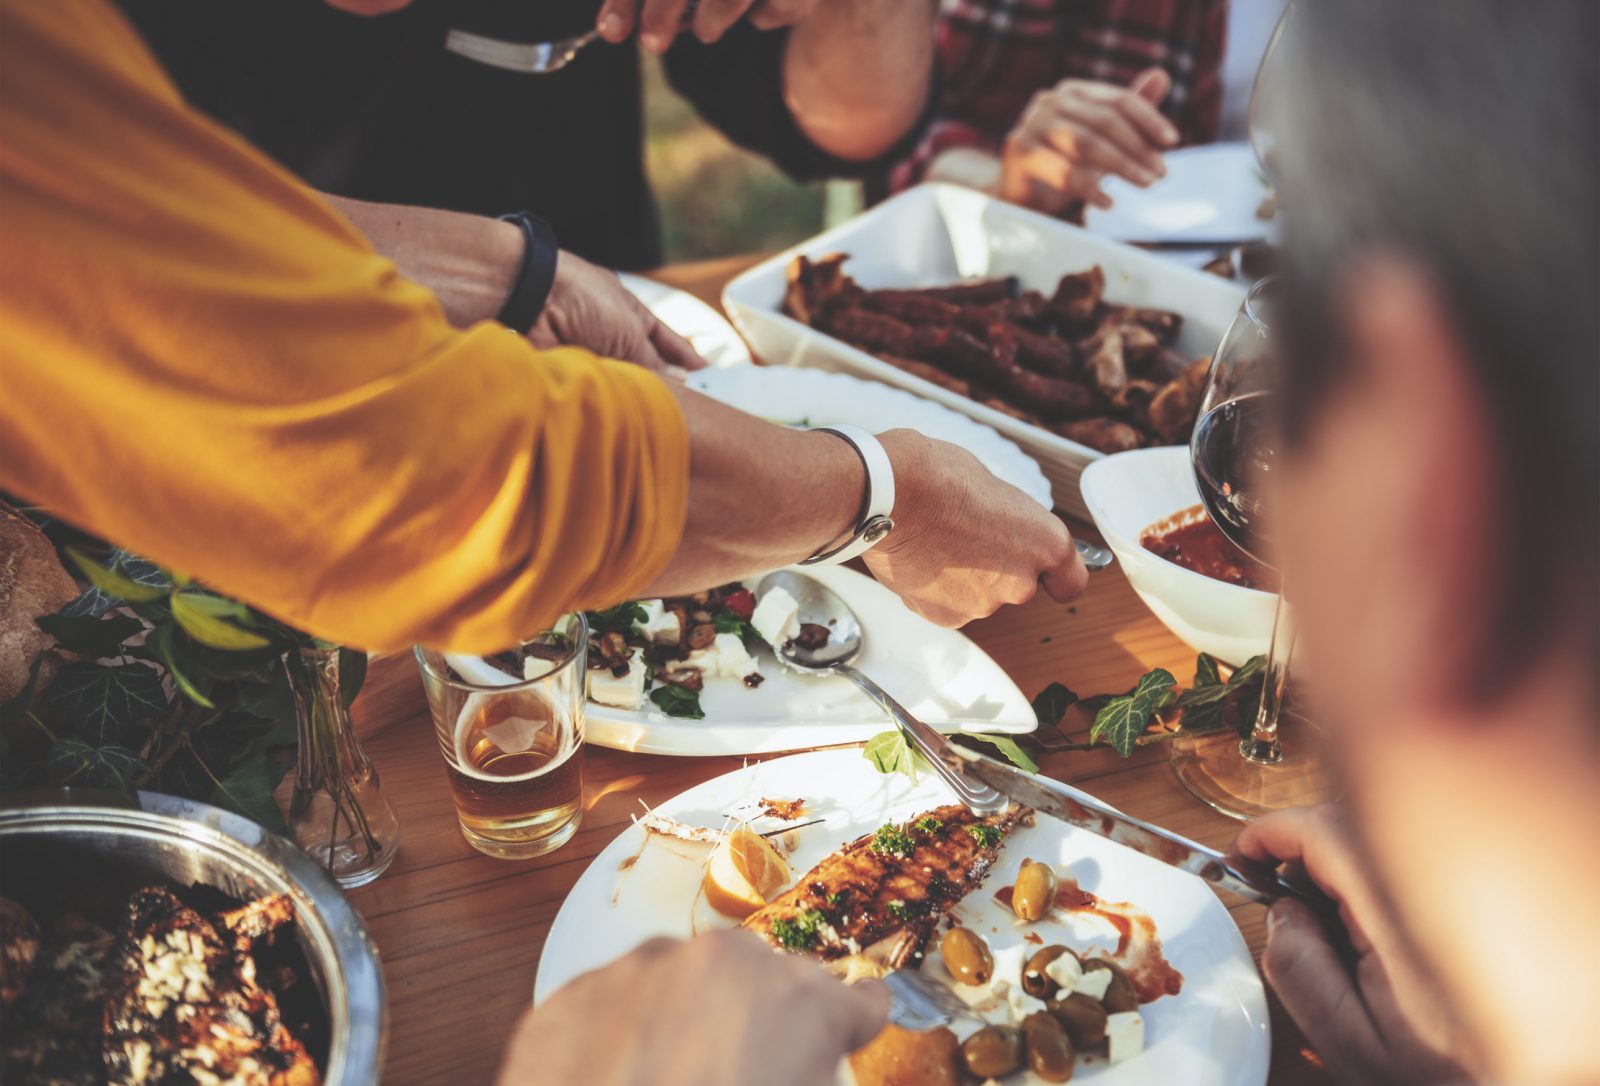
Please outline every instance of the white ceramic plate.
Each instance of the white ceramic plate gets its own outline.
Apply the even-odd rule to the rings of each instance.
[[[664,324],[685,338],[711,367],[718,368],[749,365],[752,361],[749,349],[732,325],[712,307],[689,293],[637,275],[619,271],[618,276],[624,287],[637,297]]]
[[[863,741],[893,725],[853,683],[839,677],[813,677],[789,672],[763,647],[756,653],[765,682],[754,690],[733,679],[709,679],[700,699],[705,719],[691,720],[666,716],[649,703],[644,710],[623,710],[591,703],[586,708],[586,739],[594,744],[642,753],[702,756],[769,753]],[[841,567],[805,567],[802,571],[835,592],[857,615],[864,633],[863,651],[857,665],[918,717],[933,725],[961,724],[966,730],[1016,734],[1034,731],[1038,723],[1027,697],[991,658],[959,632],[938,627],[911,613],[894,593],[867,576]]]
[[[831,424],[853,424],[875,433],[902,427],[965,447],[997,477],[1021,489],[1047,509],[1051,507],[1050,485],[1034,460],[989,428],[936,403],[895,388],[846,375],[784,366],[752,366],[692,373],[688,386],[747,412],[787,425],[821,426]]]
[[[903,388],[981,422],[1013,441],[1037,461],[1052,485],[1055,506],[1079,517],[1087,517],[1078,487],[1078,475],[1101,453],[929,383],[780,313],[788,263],[799,253],[814,258],[838,251],[851,254],[845,270],[866,288],[939,286],[970,277],[1018,275],[1024,287],[1053,291],[1061,275],[1101,265],[1106,274],[1108,301],[1171,309],[1186,318],[1175,348],[1189,358],[1212,354],[1243,300],[1243,287],[956,185],[924,184],[900,194],[856,218],[761,263],[735,278],[724,291],[723,304],[756,355],[766,362],[846,372]]]
[[[1140,537],[1146,527],[1201,502],[1186,446],[1129,451],[1102,459],[1085,470],[1081,482],[1085,502],[1097,526],[1118,559],[1118,564],[1145,603],[1172,632],[1194,649],[1235,665],[1268,650],[1277,595],[1219,581],[1165,560],[1141,547]]]
[[[1013,832],[987,882],[958,908],[964,922],[987,938],[995,950],[1023,942],[1024,932],[991,897],[994,889],[1012,882],[1024,857],[1049,861],[1059,869],[1070,869],[1083,888],[1109,901],[1129,902],[1152,917],[1170,963],[1185,976],[1181,992],[1143,1006],[1148,1047],[1139,1056],[1113,1067],[1100,1060],[1079,1067],[1072,1080],[1110,1086],[1179,1083],[1189,1086],[1260,1086],[1267,1080],[1270,1034],[1263,989],[1244,940],[1223,905],[1202,881],[1086,832],[1040,816],[1036,825]],[[548,934],[535,982],[536,1003],[577,975],[605,964],[655,935],[678,937],[732,924],[695,902],[706,848],[657,838],[644,847],[645,832],[635,825],[622,833],[588,867],[564,902]],[[915,785],[904,777],[880,775],[855,749],[800,754],[747,767],[708,781],[662,804],[657,811],[691,824],[720,829],[729,810],[761,797],[805,799],[807,818],[824,817],[827,822],[802,830],[790,864],[797,877],[842,844],[892,819],[902,820],[952,799],[931,774]],[[1082,927],[1043,923],[1030,926],[1051,943],[1110,945],[1109,932],[1087,920]],[[1019,1076],[1017,1086],[1039,1081]]]
[[[1103,187],[1114,203],[1107,209],[1089,208],[1084,219],[1088,230],[1099,235],[1132,242],[1167,241],[1240,241],[1264,239],[1270,235],[1272,223],[1256,214],[1268,190],[1250,146],[1242,141],[1184,148],[1165,155],[1168,174],[1148,188],[1140,188],[1119,178],[1108,178]]]

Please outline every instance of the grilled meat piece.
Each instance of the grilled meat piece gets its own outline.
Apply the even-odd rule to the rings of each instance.
[[[828,962],[890,940],[896,940],[890,963],[897,965],[920,952],[942,917],[981,884],[997,857],[1005,833],[1016,825],[1031,822],[1032,810],[1016,804],[1000,814],[978,819],[963,805],[949,805],[923,814],[903,825],[890,824],[847,845],[819,863],[790,890],[744,920],[743,925],[778,948],[807,953]]]
[[[1062,423],[1055,427],[1056,432],[1062,436],[1107,454],[1139,448],[1145,446],[1145,439],[1138,429],[1127,423],[1108,417],[1094,417],[1074,420]]]
[[[256,942],[266,937],[294,919],[294,905],[288,895],[280,893],[257,899],[235,909],[218,914],[214,918],[217,927],[231,936],[235,954],[248,955]]]
[[[1061,322],[1072,324],[1080,323],[1091,319],[1095,314],[1103,293],[1105,280],[1103,269],[1098,264],[1088,271],[1064,276],[1059,280],[1056,290],[1049,303],[1049,313]]]
[[[212,1080],[247,1086],[314,1086],[320,1077],[306,1049],[282,1024],[274,996],[256,984],[253,959],[236,957],[216,928],[165,888],[153,886],[137,890],[130,899],[128,916],[111,952],[109,985],[104,1014],[104,1056],[108,1082],[116,1086],[188,1086]]]

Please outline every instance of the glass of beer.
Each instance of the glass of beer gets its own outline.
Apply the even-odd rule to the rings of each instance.
[[[572,838],[580,822],[586,686],[587,625],[581,613],[562,617],[554,628],[514,648],[486,657],[415,649],[463,835],[481,853],[503,859],[528,859],[555,850]]]

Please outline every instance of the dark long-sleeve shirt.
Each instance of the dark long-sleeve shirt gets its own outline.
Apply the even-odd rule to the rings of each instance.
[[[461,54],[460,41],[491,42],[490,53],[516,55],[516,45],[557,40],[592,28],[598,0],[419,0],[394,14],[363,18],[333,9],[320,0],[119,0],[189,103],[234,129],[322,191],[358,199],[493,214],[526,209],[550,221],[564,247],[602,265],[624,268],[650,267],[661,262],[660,230],[644,167],[640,62],[637,45],[594,42],[559,72],[541,75],[509,70]],[[760,32],[741,21],[720,41],[707,46],[685,33],[665,57],[669,79],[710,124],[797,178],[865,175],[909,151],[916,133],[877,162],[853,163],[828,155],[803,135],[783,102],[782,67],[787,31]],[[457,49],[446,46],[454,30]]]

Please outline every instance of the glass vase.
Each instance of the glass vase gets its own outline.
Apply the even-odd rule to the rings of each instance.
[[[392,863],[398,844],[398,821],[380,786],[378,773],[360,746],[340,686],[340,650],[336,647],[314,647],[291,651],[285,661],[297,715],[298,749],[288,820],[294,841],[346,889],[375,880]]]

